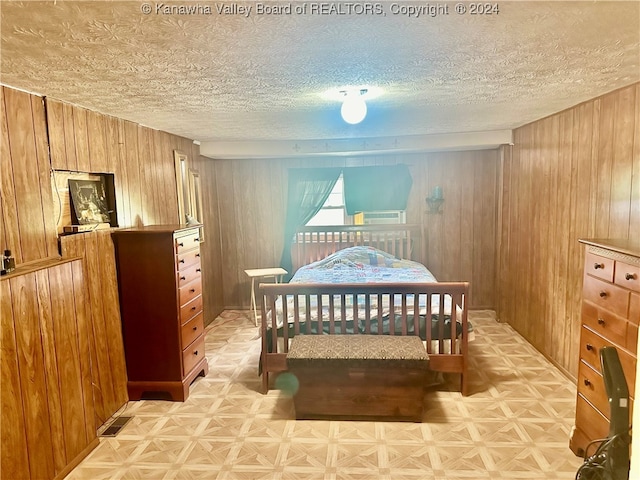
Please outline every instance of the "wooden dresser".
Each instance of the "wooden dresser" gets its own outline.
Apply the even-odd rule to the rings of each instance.
[[[586,247],[585,256],[579,361],[575,427],[570,440],[570,447],[574,453],[581,456],[590,441],[607,437],[609,430],[609,409],[608,400],[601,372],[599,350],[606,345],[616,347],[623,368],[631,397],[635,396],[636,365],[638,326],[640,322],[640,244],[622,240],[590,239],[580,241]],[[592,455],[594,446],[587,453]],[[632,397],[631,412],[634,407]]]
[[[199,375],[205,375],[209,372],[205,354],[199,228],[179,226],[148,226],[146,227],[118,230],[113,233],[117,263],[121,313],[128,380],[127,386],[130,399],[154,398],[184,401],[188,396],[190,383]]]

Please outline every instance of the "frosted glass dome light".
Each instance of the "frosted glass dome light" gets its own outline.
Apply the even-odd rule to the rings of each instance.
[[[341,116],[346,123],[353,124],[358,124],[364,119],[367,113],[367,107],[361,92],[351,92],[346,94],[346,96],[341,107]]]

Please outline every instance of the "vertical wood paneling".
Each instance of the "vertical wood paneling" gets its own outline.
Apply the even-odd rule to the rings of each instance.
[[[235,217],[235,209],[234,196],[236,192],[234,186],[235,176],[232,161],[216,161],[216,176],[218,180],[218,195],[220,211],[219,221],[220,225],[224,226],[221,241],[221,254],[223,283],[222,287],[225,306],[240,305],[237,270],[243,267],[237,256],[236,244],[244,241],[243,237],[235,237],[238,233],[238,223],[244,221]],[[272,237],[272,233],[267,238]]]
[[[640,202],[640,192],[634,185],[633,173],[640,169],[640,160],[634,150],[640,126],[638,119],[638,85],[633,85],[520,128],[514,132],[515,145],[503,171],[500,264],[498,275],[498,316],[509,323],[551,360],[570,374],[577,375],[577,344],[579,336],[580,302],[584,253],[577,240],[583,237],[612,237],[626,239],[638,228],[634,212]]]
[[[53,199],[52,195],[50,174],[51,168],[49,153],[47,129],[46,117],[44,104],[42,99],[35,96],[30,96],[33,115],[33,123],[35,142],[35,147],[38,172],[39,186],[39,192],[41,207],[41,212],[44,230],[45,255],[49,258],[58,254],[58,250],[56,238],[57,233],[54,215]]]
[[[76,159],[78,171],[82,171],[87,172],[91,171],[91,166],[89,144],[89,135],[87,117],[87,110],[80,108],[73,108],[73,128],[76,151]]]
[[[209,312],[207,321],[211,321],[224,310],[222,264],[221,243],[221,228],[217,190],[217,180],[213,161],[204,157],[199,157],[198,165],[203,185],[203,204],[205,232],[205,244],[201,245],[202,261],[207,266],[203,270],[203,289],[209,294],[203,297],[205,312]]]
[[[609,227],[609,236],[613,238],[628,238],[630,226],[629,220],[631,213],[632,184],[629,180],[633,178],[633,156],[634,134],[640,127],[635,125],[635,89],[629,88],[620,92],[619,99],[615,113],[616,122],[615,127],[612,160],[611,197],[611,213]]]
[[[117,165],[114,170],[117,172],[116,193],[116,205],[119,225],[133,225],[130,210],[130,191],[128,173],[125,125],[125,121],[120,119],[114,119],[112,123],[115,123],[117,139],[117,143],[111,142],[111,154],[113,158],[117,158]]]
[[[184,223],[185,219],[179,219],[176,202],[170,202],[165,200],[176,198],[177,187],[176,185],[175,164],[173,150],[177,149],[185,151],[188,155],[190,167],[188,168],[193,168],[194,163],[194,159],[190,150],[192,142],[188,142],[186,147],[182,141],[178,141],[176,146],[172,146],[171,135],[167,133],[155,130],[153,136],[155,156],[156,161],[154,170],[158,178],[157,182],[158,190],[157,196],[160,208],[159,215],[159,223],[167,224],[176,223]]]
[[[35,272],[37,289],[39,313],[44,357],[45,377],[46,381],[51,434],[53,438],[57,438],[63,441],[53,443],[54,466],[57,472],[62,470],[67,463],[67,455],[64,441],[65,433],[62,409],[63,411],[60,377],[56,355],[57,350],[61,348],[56,339],[54,322],[60,322],[59,318],[53,319],[51,299],[52,292],[49,287],[49,277],[46,269]]]
[[[87,133],[89,145],[90,171],[95,172],[109,172],[113,170],[110,168],[113,164],[113,159],[107,159],[107,146],[105,117],[95,112],[86,110],[87,120]]]
[[[65,138],[64,109],[62,103],[54,100],[47,99],[47,118],[49,122],[49,130],[51,137],[49,142],[51,163],[53,169],[67,170],[71,169],[67,163],[68,158],[66,149]],[[75,169],[75,160],[74,167]]]
[[[551,193],[554,203],[550,209],[549,227],[549,235],[546,241],[549,249],[547,270],[552,273],[548,287],[551,298],[548,317],[551,323],[550,331],[546,331],[547,336],[546,343],[552,343],[554,338],[566,338],[571,335],[569,318],[570,314],[566,308],[567,283],[561,280],[568,277],[568,252],[570,240],[567,236],[562,235],[571,197],[570,192],[575,187],[572,182],[571,138],[561,133],[572,128],[572,113],[565,112],[554,118],[553,137],[551,143],[559,145],[551,165]],[[556,342],[559,358],[569,358],[568,342]],[[567,188],[566,179],[570,180]],[[557,249],[557,255],[552,254]]]
[[[65,450],[68,459],[72,459],[81,453],[86,445],[84,408],[80,361],[80,351],[78,345],[78,334],[76,321],[71,321],[69,312],[75,312],[71,267],[68,263],[48,270],[49,284],[51,291],[51,309],[53,328],[56,344],[56,360],[59,371],[59,377]],[[70,316],[75,320],[75,313]]]
[[[141,210],[140,215],[144,225],[151,225],[157,223],[157,182],[155,172],[155,159],[152,154],[152,145],[149,137],[153,134],[146,128],[139,126],[137,127],[138,143],[138,153],[140,160],[139,166],[140,173]]]
[[[116,266],[113,242],[109,232],[96,232],[97,242],[95,254],[98,258],[100,270],[100,290],[102,298],[104,321],[106,335],[104,340],[107,345],[109,365],[104,367],[111,371],[112,383],[110,387],[113,392],[113,401],[109,405],[106,415],[110,415],[124,404],[128,398],[126,386],[126,370],[120,316]]]
[[[143,226],[143,203],[141,191],[141,179],[138,140],[137,125],[131,122],[124,121],[125,141],[125,166],[127,173],[127,184],[130,208],[128,212],[129,222],[122,225],[139,226]]]
[[[87,293],[84,278],[83,268],[81,262],[72,262],[73,291],[78,337],[78,345],[81,353],[79,358],[81,371],[81,378],[83,397],[83,413],[85,425],[85,436],[87,444],[91,442],[95,437],[97,428],[93,388],[93,380],[91,356],[91,347],[90,343],[91,331],[90,319],[87,314]],[[126,394],[120,398],[127,399]],[[122,383],[124,386],[124,379]]]
[[[1,444],[0,455],[0,470],[4,478],[13,479],[30,478],[28,452],[22,393],[20,382],[20,371],[18,361],[18,348],[16,343],[13,306],[11,301],[12,295],[10,282],[3,280],[0,284],[1,311],[0,319],[2,339],[0,345],[2,359],[0,363],[1,379],[1,389],[0,416],[1,420],[0,437]]]
[[[19,244],[5,246],[13,251],[17,263],[46,258],[47,254],[47,230],[43,219],[42,202],[34,129],[34,121],[30,95],[26,93],[4,87],[4,96],[7,119],[9,152],[12,165],[20,168],[11,168],[12,176],[3,181],[3,187],[8,187],[7,182],[12,182],[17,216],[17,225],[6,226],[20,231],[19,238]],[[8,188],[7,196],[11,194],[12,189]]]
[[[21,267],[2,280],[2,424],[2,478],[29,479],[49,479],[62,476],[97,444],[91,389],[91,379],[82,373],[82,361],[88,358],[88,353],[82,345],[86,333],[79,327],[81,322],[74,304],[75,298],[84,287],[82,275],[74,278],[74,269],[81,269],[81,261],[62,262],[51,258],[34,267]]]
[[[609,237],[610,213],[611,208],[613,155],[615,138],[615,125],[614,120],[618,102],[620,96],[616,95],[614,96],[606,96],[601,99],[601,105],[599,131],[600,132],[598,157],[597,168],[597,174],[595,178],[597,188],[596,201],[596,237],[605,238]]]
[[[75,136],[74,115],[74,107],[68,104],[63,104],[64,126],[64,139],[66,159],[62,160],[66,163],[66,169],[73,171],[78,171],[79,169],[77,159],[77,152]],[[56,123],[54,121],[48,120],[48,124],[49,128]],[[62,168],[57,166],[52,161],[53,169]]]
[[[640,83],[635,85],[634,120],[634,125],[635,129],[632,158],[633,160],[632,175],[632,180],[631,199],[640,198],[640,133],[637,131],[640,130]],[[629,238],[640,238],[640,202],[632,202],[631,203]]]
[[[114,384],[110,366],[107,335],[111,333],[105,326],[104,308],[100,272],[100,252],[97,246],[96,234],[84,235],[85,277],[87,281],[89,313],[92,327],[91,337],[95,354],[94,374],[95,373],[101,401],[96,403],[96,415],[99,421],[98,425],[103,423],[112,413],[109,407],[115,403],[115,396],[112,385]]]
[[[12,301],[15,315],[19,320],[20,328],[15,328],[15,332],[23,402],[27,444],[29,455],[30,471],[32,478],[52,478],[54,474],[53,446],[50,425],[50,419],[44,365],[44,357],[42,347],[35,278],[31,275],[17,277],[11,280]]]
[[[2,213],[2,221],[1,225],[3,248],[10,246],[14,251],[14,255],[21,255],[19,237],[16,200],[15,191],[13,183],[13,167],[9,145],[8,126],[7,111],[5,107],[5,102],[4,87],[0,87],[0,103],[2,108],[0,122],[1,133],[0,144],[0,183],[2,190],[2,194],[0,198]]]

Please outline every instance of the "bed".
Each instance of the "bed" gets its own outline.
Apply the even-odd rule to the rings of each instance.
[[[469,332],[467,313],[468,282],[437,282],[434,276],[419,262],[401,257],[419,257],[422,251],[413,226],[356,227],[341,227],[349,230],[347,235],[335,235],[335,231],[317,231],[316,242],[308,242],[310,235],[297,235],[298,251],[312,252],[306,258],[310,263],[299,268],[288,284],[260,284],[262,352],[260,362],[263,392],[268,390],[270,374],[286,371],[286,357],[292,338],[298,335],[356,335],[360,334],[389,335],[419,335],[429,356],[430,370],[461,374],[461,393],[467,395],[467,359]],[[319,260],[312,261],[323,254],[328,254]]]

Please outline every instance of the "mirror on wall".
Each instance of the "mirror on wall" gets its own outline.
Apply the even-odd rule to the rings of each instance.
[[[174,151],[178,203],[179,221],[180,224],[197,225],[203,223],[203,213],[202,192],[200,176],[198,171],[190,167],[188,156],[178,150]],[[203,241],[203,233],[201,229],[200,241]]]
[[[175,169],[177,190],[178,210],[178,223],[183,224],[187,222],[186,216],[190,211],[189,198],[189,182],[188,173],[189,169],[188,160],[188,156],[182,152],[174,150]]]
[[[201,179],[198,171],[190,168],[189,173],[189,186],[190,206],[191,204],[189,223],[198,224],[202,224],[204,219],[203,216],[203,207],[202,196]],[[204,233],[202,228],[200,228],[200,242],[204,242]]]

